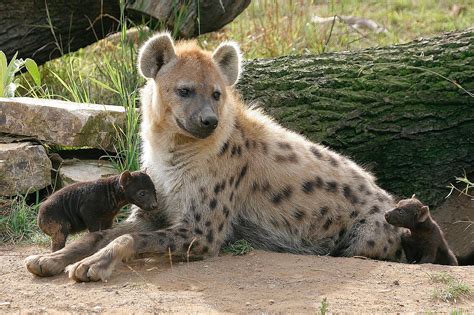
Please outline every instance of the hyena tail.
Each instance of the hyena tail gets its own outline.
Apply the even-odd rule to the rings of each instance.
[[[227,240],[227,242],[232,242],[237,240],[244,239],[250,243],[254,248],[277,252],[281,252],[297,254],[319,255],[324,256],[328,255],[335,246],[333,238],[328,238],[313,242],[306,241],[295,237],[291,237],[289,233],[276,233],[267,229],[244,218],[240,217],[233,223],[233,233]]]

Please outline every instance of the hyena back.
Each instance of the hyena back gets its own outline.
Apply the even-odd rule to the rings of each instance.
[[[224,43],[211,54],[188,42],[174,44],[168,34],[158,34],[145,43],[139,55],[139,71],[149,80],[142,92],[142,130],[143,150],[142,163],[155,184],[162,206],[158,214],[147,213],[137,208],[128,221],[141,220],[152,222],[155,215],[164,216],[171,226],[165,229],[121,235],[93,255],[68,267],[69,275],[78,281],[107,280],[118,261],[141,254],[172,252],[176,254],[215,255],[226,240],[244,237],[256,247],[275,251],[340,256],[360,255],[378,259],[401,261],[402,257],[400,238],[403,231],[385,222],[384,212],[394,207],[393,198],[376,185],[374,177],[350,160],[326,148],[282,127],[260,111],[243,104],[232,87],[238,78],[241,67],[240,52],[234,43]],[[51,262],[59,263],[73,260],[66,247],[55,256],[36,256],[27,259],[28,269],[37,274]]]

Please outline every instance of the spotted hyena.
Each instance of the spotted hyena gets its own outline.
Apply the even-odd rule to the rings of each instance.
[[[54,253],[27,257],[26,264],[28,270],[36,275],[45,276],[57,274],[67,268],[68,275],[77,281],[95,281],[109,278],[117,262],[139,255],[171,252],[177,255],[188,253],[199,256],[215,255],[226,240],[245,238],[255,247],[275,251],[320,255],[349,256],[358,255],[387,260],[402,261],[401,230],[385,222],[384,212],[395,206],[393,198],[376,185],[374,177],[349,159],[282,127],[258,109],[250,108],[243,103],[232,86],[237,82],[241,69],[241,59],[238,47],[233,43],[223,43],[212,53],[200,49],[193,42],[182,42],[175,45],[168,34],[158,34],[144,44],[139,55],[139,70],[148,81],[142,92],[142,127],[143,151],[142,162],[157,188],[160,210],[151,213],[136,208],[126,222],[110,230],[92,233]]]

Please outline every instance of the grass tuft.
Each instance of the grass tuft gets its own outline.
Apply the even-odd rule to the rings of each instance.
[[[231,254],[235,256],[240,256],[245,255],[254,250],[252,246],[246,240],[242,239],[232,243],[225,245],[222,250],[224,253]]]
[[[2,212],[0,219],[0,239],[5,243],[15,243],[29,239],[34,235],[40,232],[36,224],[36,219],[39,207],[39,194],[36,192],[36,200],[33,205],[29,205],[26,200],[27,196],[19,195],[11,199],[6,199],[4,198],[0,200],[0,204],[8,205],[9,211]]]
[[[324,315],[328,313],[329,309],[329,302],[328,302],[326,297],[324,297],[321,302],[319,309],[319,313],[320,315]]]
[[[430,275],[431,282],[438,283],[445,285],[443,287],[434,289],[432,295],[433,299],[440,300],[446,302],[456,302],[460,298],[465,297],[469,297],[472,293],[472,289],[465,283],[455,278],[451,275],[445,272],[440,273],[436,273]]]

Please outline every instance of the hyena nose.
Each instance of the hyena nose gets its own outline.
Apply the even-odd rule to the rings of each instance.
[[[217,116],[213,113],[208,113],[210,114],[206,114],[201,117],[201,127],[208,129],[214,129],[216,128],[218,124],[218,120]]]

